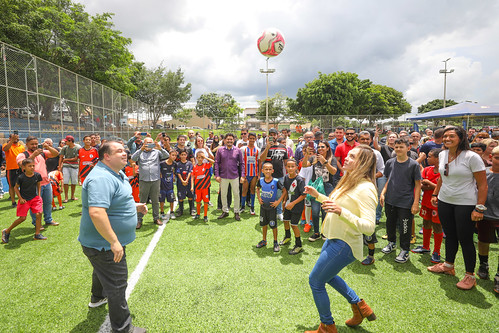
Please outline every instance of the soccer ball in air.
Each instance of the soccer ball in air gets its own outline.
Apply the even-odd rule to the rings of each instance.
[[[274,28],[270,28],[265,30],[259,38],[257,42],[258,50],[259,48],[260,53],[266,57],[274,57],[280,54],[284,48],[285,44],[284,38],[282,34],[278,29]]]

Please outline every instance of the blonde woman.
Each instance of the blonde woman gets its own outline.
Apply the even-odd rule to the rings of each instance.
[[[348,300],[352,307],[353,317],[345,322],[347,326],[357,326],[366,318],[370,321],[376,319],[373,310],[363,301],[357,295],[338,274],[345,267],[356,260],[363,260],[363,234],[371,236],[375,229],[375,214],[378,198],[375,184],[376,158],[371,148],[366,145],[360,145],[350,151],[345,159],[344,166],[345,174],[329,197],[318,193],[313,187],[306,186],[305,191],[322,203],[322,207],[327,213],[322,230],[327,239],[324,244],[320,255],[309,277],[309,282],[321,322],[317,331],[309,331],[305,333],[320,333],[337,332],[330,308],[330,301],[325,287],[326,283],[329,284]]]
[[[492,139],[493,138],[483,139],[482,143],[486,145],[486,149],[485,150],[481,156],[484,162],[486,167],[488,167],[492,166],[492,162],[491,155],[493,149],[498,146],[498,140]]]

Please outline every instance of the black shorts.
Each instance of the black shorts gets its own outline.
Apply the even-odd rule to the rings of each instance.
[[[179,200],[183,200],[187,197],[188,198],[194,198],[194,196],[190,188],[191,187],[183,186],[177,186],[177,196]]]
[[[499,221],[496,221],[484,218],[483,220],[476,223],[478,231],[478,241],[485,243],[497,243],[499,236]]]
[[[277,208],[264,208],[262,205],[260,208],[260,226],[264,226],[269,225],[271,229],[273,229],[277,228]]]
[[[170,203],[174,202],[175,200],[175,195],[173,190],[160,190],[159,202],[165,202],[165,200]]]
[[[285,209],[284,208],[283,217],[283,221],[290,221],[290,224],[294,226],[298,226],[298,225],[301,220],[301,213],[293,213],[292,211]]]
[[[365,242],[365,243],[370,244],[374,244],[378,242],[376,234],[376,232],[373,233],[373,234],[369,236],[363,235]]]
[[[20,169],[12,169],[6,171],[6,176],[9,187],[9,189],[12,188],[12,190],[15,186],[20,172]]]

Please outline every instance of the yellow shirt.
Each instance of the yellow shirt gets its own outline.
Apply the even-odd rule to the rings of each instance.
[[[369,236],[373,234],[375,230],[375,216],[378,199],[377,192],[375,185],[369,181],[365,180],[336,200],[336,191],[332,192],[329,198],[321,193],[317,199],[320,203],[329,199],[335,200],[338,205],[342,207],[341,216],[333,213],[328,213],[324,221],[322,232],[328,239],[340,239],[344,241],[351,247],[354,257],[359,260],[363,260],[363,234]]]

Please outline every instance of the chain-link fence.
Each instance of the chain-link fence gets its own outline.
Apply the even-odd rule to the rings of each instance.
[[[29,135],[33,135],[43,139],[50,138],[57,142],[69,134],[74,136],[79,143],[86,134],[97,132],[104,138],[114,136],[128,138],[135,129],[141,127],[142,123],[147,123],[148,105],[103,85],[53,64],[35,56],[4,43],[0,43],[1,66],[0,71],[0,136],[6,137],[17,129],[22,140]]]

